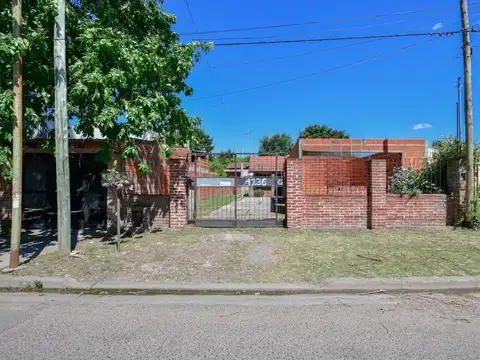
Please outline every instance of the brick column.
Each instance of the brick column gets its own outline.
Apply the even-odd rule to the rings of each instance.
[[[176,228],[187,226],[187,185],[188,167],[187,162],[183,159],[176,159],[174,158],[169,160],[170,174],[170,204],[169,208],[170,222],[170,228]]]
[[[387,186],[386,163],[386,159],[372,159],[367,162],[367,227],[370,229],[384,228],[386,226],[387,206]]]
[[[286,216],[286,226],[289,228],[301,228],[303,225],[304,215],[304,211],[308,211],[308,209],[304,209],[304,199],[302,187],[302,160],[298,159],[288,158],[286,160],[285,186]]]

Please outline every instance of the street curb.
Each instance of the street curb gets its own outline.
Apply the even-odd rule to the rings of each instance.
[[[425,277],[361,279],[355,278],[338,278],[326,279],[316,284],[246,284],[224,283],[209,283],[205,284],[185,283],[137,282],[103,281],[95,283],[79,282],[70,277],[47,277],[0,275],[0,290],[4,292],[9,291],[34,291],[103,294],[140,294],[215,295],[243,295],[251,294],[274,295],[301,294],[338,294],[342,293],[361,294],[388,293],[439,292],[469,292],[480,291],[480,277],[471,276],[461,277]]]

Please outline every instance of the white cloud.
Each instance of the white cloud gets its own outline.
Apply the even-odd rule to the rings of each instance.
[[[439,22],[435,24],[432,28],[433,32],[434,31],[438,30],[444,27],[443,23],[441,22]]]
[[[432,125],[428,123],[420,123],[418,124],[417,124],[413,126],[413,130],[418,130],[427,129],[432,127]]]

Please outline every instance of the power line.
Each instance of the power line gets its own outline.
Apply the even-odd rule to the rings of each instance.
[[[202,41],[208,41],[241,40],[267,39],[280,38],[286,35],[266,35],[264,36],[257,36],[237,37],[233,37],[211,38],[199,38],[193,40]],[[330,32],[348,30],[355,30],[375,27],[395,24],[406,23],[402,20],[400,21],[394,21],[376,24],[365,25],[363,26],[347,27],[331,29],[326,29],[316,30],[315,33],[322,32]]]
[[[190,17],[195,30],[196,31],[198,32],[195,20],[189,4],[189,0],[185,0],[185,3]],[[208,58],[206,58],[206,62],[211,76],[214,81],[215,79],[212,69],[209,62]],[[221,97],[221,102],[223,105],[223,100]]]
[[[221,68],[238,66],[251,64],[278,60],[297,57],[310,55],[315,53],[324,52],[356,46],[364,44],[371,43],[383,40],[384,39],[375,39],[371,40],[344,45],[328,48],[318,49],[307,52],[290,55],[281,56],[266,58],[238,63],[218,65],[213,68]]]
[[[338,18],[319,20],[297,23],[281,24],[265,25],[261,26],[245,27],[234,28],[228,29],[224,29],[210,30],[198,32],[183,33],[179,34],[183,36],[197,35],[221,33],[235,32],[256,30],[271,29],[283,28],[319,24],[333,22],[347,21],[367,19],[378,18],[392,16],[399,16],[408,15],[425,12],[431,11],[444,8],[453,7],[453,5],[443,5],[443,6],[399,12],[397,12],[359,16]],[[480,5],[480,2],[470,3],[470,6]]]
[[[296,77],[276,82],[271,83],[248,88],[241,89],[233,91],[220,94],[212,95],[196,98],[192,98],[189,100],[203,100],[223,96],[231,95],[266,88],[295,81],[304,79],[335,71],[370,61],[390,55],[397,52],[404,51],[409,49],[426,43],[436,39],[429,39],[424,41],[399,48],[370,57],[357,61],[342,65],[327,69],[322,71]]]
[[[432,36],[447,36],[462,33],[464,30],[456,30],[454,31],[432,32],[422,32],[416,33],[412,32],[404,33],[390,34],[368,35],[353,36],[335,37],[320,38],[298,39],[289,39],[265,41],[239,42],[219,43],[215,43],[215,46],[235,46],[258,45],[283,44],[288,43],[303,43],[314,42],[337,41],[350,40],[373,39],[392,38],[409,37]],[[468,32],[478,32],[479,30],[468,29]]]

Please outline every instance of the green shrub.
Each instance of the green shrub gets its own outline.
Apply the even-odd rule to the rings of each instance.
[[[422,170],[418,170],[412,167],[395,167],[393,176],[389,180],[388,191],[391,193],[403,195],[408,195],[412,196],[421,194],[438,193],[442,192],[439,186],[433,181],[429,170],[424,169]]]
[[[253,193],[254,197],[263,197],[264,195],[264,190],[260,189],[255,189]]]
[[[390,179],[388,188],[389,192],[396,194],[405,195],[417,195],[422,193],[419,184],[420,178],[420,174],[415,168],[411,167],[395,167],[393,176]]]
[[[472,203],[472,227],[477,230],[479,230],[480,228],[480,198],[476,198],[478,199],[474,199]]]

